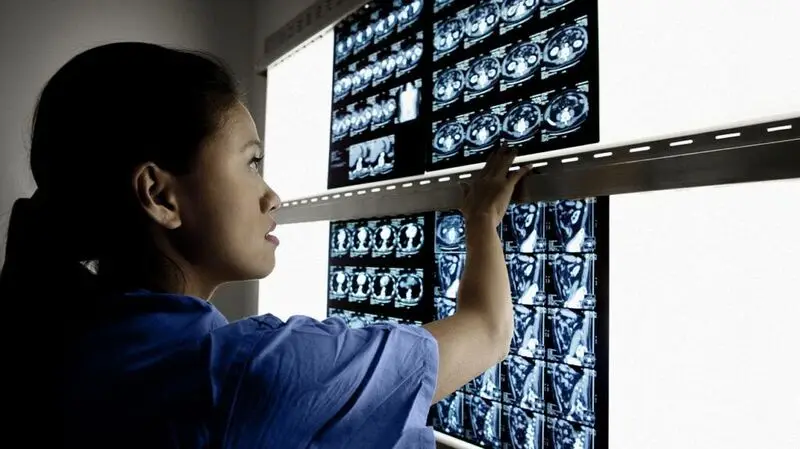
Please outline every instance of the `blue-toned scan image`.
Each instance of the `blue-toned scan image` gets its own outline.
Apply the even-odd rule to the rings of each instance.
[[[460,280],[464,270],[466,262],[466,255],[462,253],[440,253],[435,255],[436,261],[438,280],[435,290],[436,296],[452,299],[456,298],[460,284]]]
[[[348,276],[350,281],[349,296],[348,295],[349,302],[364,302],[369,301],[372,290],[371,292],[372,279],[367,269],[359,267],[346,267],[346,273]]]
[[[420,305],[424,295],[423,280],[424,272],[420,269],[413,270],[397,270],[400,272],[396,275],[397,285],[395,306],[398,308],[413,308]]]
[[[578,89],[571,89],[553,97],[544,113],[544,124],[547,130],[548,135],[555,137],[566,135],[578,130],[589,117],[590,103],[588,95],[585,91]]]
[[[545,233],[546,227],[547,203],[543,202],[538,203],[524,204],[514,204],[510,205],[507,213],[511,223],[511,245],[507,245],[507,250],[526,254],[537,253],[542,253],[547,251],[547,241]]]
[[[548,364],[546,386],[548,390],[547,398],[548,406],[547,415],[586,425],[595,426],[595,371],[587,369],[561,364]]]
[[[545,333],[546,309],[540,307],[534,308],[521,305],[514,305],[514,317],[515,327],[511,347],[511,352],[523,356],[543,359],[546,354],[544,337]]]
[[[508,435],[511,443],[510,448],[517,449],[544,449],[545,418],[543,415],[511,406],[505,406],[505,416],[507,421]]]
[[[547,70],[555,71],[567,69],[577,64],[586,52],[589,47],[588,29],[583,25],[571,25],[558,30],[547,42],[544,49],[544,63]]]
[[[496,1],[492,0],[484,0],[478,2],[470,11],[467,17],[465,31],[468,41],[479,41],[491,35],[497,28],[500,21],[501,13],[500,7]]]
[[[436,320],[440,320],[454,315],[456,310],[456,300],[440,297],[435,297],[434,302],[436,313]]]
[[[331,225],[330,246],[330,256],[334,258],[347,257],[349,254],[353,238],[353,231],[352,226],[348,223],[332,223]]]
[[[580,310],[592,310],[596,308],[597,302],[595,291],[595,264],[598,257],[594,254],[551,254],[549,258],[551,286],[549,290],[548,305],[558,307]]]
[[[559,419],[553,418],[547,418],[546,434],[547,447],[554,449],[594,449],[596,431],[591,428]]]
[[[545,409],[545,376],[547,364],[543,361],[533,360],[519,356],[511,355],[505,361],[507,373],[507,378],[508,390],[505,396],[505,402],[514,406],[527,410],[544,413]]]
[[[454,157],[458,155],[466,142],[466,129],[467,123],[463,123],[463,120],[448,120],[450,121],[436,122],[434,124],[433,149],[431,159],[434,163]]]
[[[395,224],[397,240],[396,253],[397,257],[408,257],[416,255],[421,251],[425,243],[424,226],[424,217],[420,217],[401,220]]]
[[[526,22],[533,17],[535,17],[536,8],[539,4],[539,0],[504,0],[502,3],[502,19],[505,26],[518,26]]]
[[[590,368],[594,368],[596,363],[595,346],[595,332],[596,312],[584,312],[565,309],[548,309],[548,323],[547,332],[548,336],[547,347],[547,357],[549,361]]]
[[[467,71],[465,79],[466,83],[466,88],[469,90],[471,95],[479,95],[492,89],[498,83],[501,73],[501,62],[494,56],[490,54],[479,58],[475,60]]]
[[[391,220],[373,220],[367,223],[373,237],[372,246],[372,257],[385,257],[394,255],[396,248],[398,236],[397,235],[397,230],[393,225]]]
[[[356,329],[363,328],[370,325],[375,324],[377,316],[370,314],[361,313],[361,312],[344,311],[344,316],[342,316],[348,327]]]
[[[398,23],[398,27],[400,31],[414,24],[421,16],[424,4],[423,0],[406,0],[400,3],[403,3],[396,11]]]
[[[545,305],[547,297],[545,290],[545,274],[547,263],[545,254],[528,255],[524,254],[507,254],[506,260],[511,287],[511,294],[513,302],[524,305]]]
[[[462,252],[466,251],[466,229],[463,216],[457,212],[436,212],[436,217],[435,230],[436,234],[435,243],[435,252],[439,253],[444,252]]]
[[[498,364],[486,371],[469,382],[465,387],[465,392],[487,399],[495,401],[499,401],[502,399],[501,384],[501,365]]]
[[[470,427],[466,434],[479,444],[493,448],[501,448],[501,433],[502,407],[500,403],[484,399],[478,396],[471,395],[467,395],[470,419],[469,421]]]
[[[372,249],[374,238],[373,230],[369,226],[367,223],[358,223],[353,226],[352,236],[352,243],[350,249],[350,257],[355,258],[359,258],[369,256]]]
[[[349,298],[351,280],[350,279],[348,271],[346,267],[341,267],[331,266],[329,269],[329,299],[332,301],[343,301]]]
[[[433,42],[434,52],[434,61],[460,48],[466,34],[466,30],[468,10],[463,10],[456,15],[449,17],[436,23],[434,27],[434,38]]]
[[[383,306],[392,304],[396,295],[398,281],[396,275],[388,269],[379,269],[371,276],[372,280],[372,283],[370,299],[370,304],[375,305]]]
[[[558,201],[553,204],[553,216],[555,231],[555,238],[550,244],[550,252],[581,253],[592,252],[596,249],[595,226],[595,198]]]
[[[434,408],[433,421],[433,427],[445,433],[456,436],[465,436],[465,398],[463,392],[457,392],[436,403]]]
[[[349,179],[353,180],[384,175],[389,173],[394,169],[395,153],[395,137],[391,135],[352,145],[348,148],[349,166]],[[363,112],[367,115],[365,119],[367,124],[371,122],[372,108],[368,108]]]

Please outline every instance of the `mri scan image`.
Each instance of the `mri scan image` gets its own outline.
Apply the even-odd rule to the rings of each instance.
[[[365,222],[354,226],[351,236],[350,258],[361,258],[369,255],[371,251],[374,237],[373,232]]]
[[[595,430],[584,426],[559,419],[553,418],[548,418],[546,428],[546,436],[548,447],[554,449],[594,449]]]
[[[401,223],[397,232],[397,242],[396,251],[397,257],[407,257],[419,254],[425,242],[424,230],[423,225],[425,220],[421,218],[413,221]]]
[[[588,48],[588,31],[585,27],[577,25],[572,25],[564,28],[555,33],[546,44],[544,50],[544,63],[549,70],[562,70],[575,65],[586,52]]]
[[[439,107],[453,103],[459,99],[467,84],[464,72],[458,68],[454,67],[437,74],[434,81],[433,92],[433,96],[436,104]]]
[[[437,268],[438,281],[435,293],[438,296],[450,299],[456,299],[461,277],[465,267],[466,255],[462,253],[440,253],[435,256]]]
[[[362,50],[370,44],[371,44],[374,36],[374,30],[372,24],[367,24],[363,26],[355,33],[354,38],[355,42],[353,51],[358,52]]]
[[[389,136],[376,139],[366,142],[353,145],[348,148],[349,164],[349,179],[352,180],[384,175],[392,171],[394,167],[394,160],[395,156],[394,145],[394,136]]]
[[[434,134],[433,151],[433,161],[436,162],[439,160],[446,159],[458,154],[466,141],[466,129],[462,124],[456,121],[450,121],[442,124],[437,128]]]
[[[502,18],[505,23],[509,24],[518,25],[533,17],[537,6],[538,6],[539,0],[504,0],[502,3]]]
[[[596,307],[595,282],[595,271],[594,266],[597,256],[593,254],[580,255],[576,254],[559,254],[550,256],[551,282],[552,286],[547,305],[579,310],[592,310]]]
[[[452,299],[449,299],[441,297],[436,297],[434,301],[436,313],[436,320],[440,320],[454,315],[456,310],[456,301]]]
[[[527,101],[519,104],[510,110],[506,115],[503,121],[503,133],[509,144],[518,144],[526,142],[534,138],[541,125],[542,119],[541,110],[538,105],[531,101]]]
[[[500,61],[493,56],[489,55],[477,59],[472,65],[467,72],[466,79],[466,87],[471,93],[476,95],[487,92],[495,86],[500,77],[501,72]]]
[[[436,403],[433,419],[433,425],[438,430],[451,435],[462,436],[465,434],[464,423],[465,425],[464,414],[465,410],[464,393],[457,392],[452,395]]]
[[[346,58],[352,54],[355,44],[355,38],[351,35],[347,35],[341,36],[335,45],[335,58],[336,62],[340,61]]]
[[[436,221],[435,225],[436,231],[435,252],[464,252],[466,248],[465,224],[463,216],[458,212],[436,212]]]
[[[571,253],[593,252],[596,248],[596,241],[594,233],[595,221],[594,210],[595,198],[581,199],[559,201],[554,204],[554,217],[557,240],[551,244],[551,251],[557,251]]]
[[[360,68],[350,73],[350,79],[351,85],[350,90],[351,94],[359,93],[371,85],[374,69],[368,65]]]
[[[564,6],[571,3],[575,1],[576,0],[541,0],[542,7],[547,9],[552,8],[556,8]]]
[[[399,308],[412,308],[418,306],[421,302],[424,296],[423,281],[423,274],[422,270],[417,270],[410,272],[403,273],[397,277],[397,294],[395,306]]]
[[[374,235],[372,249],[372,257],[376,258],[389,256],[394,254],[396,248],[397,236],[397,229],[392,225],[391,221],[384,220],[382,221],[371,221],[369,225]]]
[[[547,378],[546,382],[548,405],[548,415],[578,423],[593,426],[595,422],[595,401],[594,384],[596,375],[594,371],[562,364],[550,364],[547,369]]]
[[[492,112],[485,112],[475,116],[467,127],[466,134],[467,141],[475,151],[481,151],[487,149],[495,144],[500,134],[502,125],[499,116]]]
[[[550,309],[548,313],[549,324],[548,329],[548,361],[589,368],[594,368],[596,363],[595,348],[595,326],[596,314],[592,312],[583,312],[564,309]]]
[[[350,92],[353,84],[352,75],[348,72],[349,73],[344,73],[335,79],[334,86],[333,85],[334,100],[335,102],[340,100],[346,97]]]
[[[502,409],[500,403],[484,399],[478,396],[467,396],[470,419],[470,434],[475,441],[482,445],[493,447],[500,447],[501,439],[501,425]]]
[[[385,100],[374,103],[371,107],[371,124],[373,129],[380,126],[391,122],[396,117],[397,109],[397,100],[393,98],[388,98]]]
[[[540,412],[545,412],[545,383],[546,363],[542,361],[531,360],[526,358],[514,355],[510,355],[505,362],[507,368],[508,378],[508,389],[505,401],[516,407],[531,411]]]
[[[495,365],[495,366],[486,371],[469,382],[466,386],[466,392],[493,401],[499,401],[502,399],[500,365]]]
[[[377,316],[371,314],[367,314],[359,312],[345,311],[346,315],[344,319],[347,324],[351,328],[357,329],[376,324]]]
[[[399,51],[395,55],[395,62],[398,75],[405,73],[417,66],[421,59],[423,54],[423,42],[417,42],[409,47]]]
[[[331,228],[330,243],[331,241],[330,257],[335,258],[348,257],[352,243],[353,236],[352,231],[348,224],[340,223],[332,223]]]
[[[350,279],[350,292],[348,298],[350,302],[365,302],[369,300],[371,292],[372,280],[368,271],[364,268],[352,268],[347,271]]]
[[[535,308],[521,305],[514,305],[514,317],[515,327],[511,346],[512,352],[516,352],[518,355],[543,359],[545,356],[545,324],[547,309],[539,307]]]
[[[521,83],[534,77],[542,59],[540,46],[533,42],[523,42],[512,48],[505,57],[502,63],[502,74],[504,83],[510,85]]]
[[[456,0],[434,0],[434,13],[438,13],[439,11],[453,3]]]
[[[500,8],[497,3],[491,0],[486,0],[473,7],[467,19],[466,26],[466,34],[469,39],[474,40],[479,40],[484,38],[491,34],[496,28],[500,19]]]
[[[333,141],[337,141],[346,136],[347,136],[350,130],[351,120],[351,113],[335,112],[333,116],[332,123],[332,135]]]
[[[375,305],[391,305],[395,297],[397,285],[397,278],[388,270],[379,270],[372,275],[372,280],[370,304]]]
[[[423,4],[423,0],[412,0],[399,8],[397,12],[397,17],[401,27],[407,27],[416,21],[421,15]]]
[[[421,80],[417,80],[417,83],[406,83],[398,96],[400,108],[398,115],[398,123],[404,123],[416,119],[419,115],[421,103],[420,88],[421,84]]]
[[[375,40],[383,39],[391,34],[394,30],[397,25],[398,21],[397,13],[394,11],[390,11],[385,15],[377,20],[374,24]]]
[[[344,320],[344,318],[346,315],[345,311],[341,309],[333,308],[329,308],[328,311],[328,317],[331,318],[339,318]]]
[[[523,305],[546,305],[545,281],[546,257],[544,254],[531,255],[521,254],[510,254],[506,255],[510,281],[511,285],[512,298],[515,303]]]
[[[543,202],[538,203],[518,204],[510,204],[507,214],[511,225],[511,234],[512,240],[508,246],[508,250],[525,254],[542,253],[547,251],[547,240],[545,234],[545,219],[547,212],[547,204]]]
[[[465,33],[465,21],[459,17],[453,17],[438,24],[435,29],[433,46],[435,51],[434,56],[435,60],[457,49],[463,40]]]
[[[563,93],[553,99],[549,104],[544,115],[544,119],[549,133],[556,136],[566,134],[574,131],[580,127],[588,118],[589,110],[589,100],[587,94],[579,90],[571,90]]]
[[[393,54],[387,54],[371,65],[372,86],[376,86],[386,80],[393,76],[397,65],[397,57]]]
[[[509,438],[511,442],[511,448],[516,449],[542,449],[545,447],[543,442],[545,427],[545,417],[516,407],[505,407]]]
[[[351,283],[348,271],[343,267],[330,267],[329,272],[329,298],[334,301],[348,300],[350,291],[350,283]]]

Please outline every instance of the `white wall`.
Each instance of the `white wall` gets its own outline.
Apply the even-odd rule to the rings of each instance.
[[[254,1],[250,0],[57,0],[6,0],[0,3],[0,58],[3,62],[0,96],[3,102],[0,112],[0,236],[0,265],[4,261],[7,220],[13,201],[18,197],[31,195],[35,187],[27,165],[30,122],[38,93],[50,76],[71,57],[90,46],[117,40],[139,40],[175,46],[208,50],[226,59],[251,95],[250,102],[263,112],[263,90],[253,90],[255,79],[253,69],[256,60],[252,52],[255,35]],[[227,316],[234,318],[256,313],[256,283],[243,283],[221,289],[214,301]]]

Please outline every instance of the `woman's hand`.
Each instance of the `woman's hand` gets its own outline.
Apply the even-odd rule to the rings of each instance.
[[[461,211],[467,224],[477,221],[484,222],[488,220],[491,225],[495,227],[499,225],[508,207],[516,184],[533,168],[529,165],[522,167],[518,171],[508,172],[517,154],[516,150],[510,149],[503,143],[500,148],[492,153],[489,157],[484,168],[475,177],[470,184],[466,183],[461,184],[464,195]]]

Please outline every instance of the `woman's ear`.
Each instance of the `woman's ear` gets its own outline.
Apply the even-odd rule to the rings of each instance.
[[[182,226],[174,177],[168,172],[161,169],[154,163],[147,163],[138,167],[133,174],[133,187],[138,203],[153,220],[165,228],[172,230]]]

